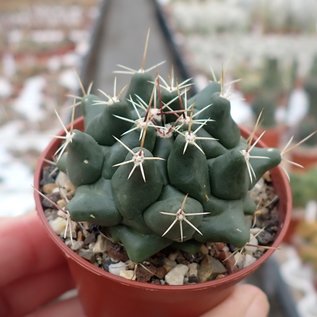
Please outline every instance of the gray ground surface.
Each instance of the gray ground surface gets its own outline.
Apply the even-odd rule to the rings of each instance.
[[[95,88],[100,88],[105,91],[111,91],[113,85],[114,77],[113,71],[120,69],[115,65],[122,64],[134,69],[140,69],[146,36],[148,29],[150,29],[150,37],[147,56],[146,68],[150,67],[162,61],[166,61],[166,63],[158,68],[159,73],[166,78],[171,69],[171,60],[168,49],[158,25],[152,1],[146,0],[117,0],[109,2],[108,10],[102,26],[99,54],[96,56],[97,60],[97,66],[95,82]],[[126,75],[117,75],[120,88],[127,82]]]

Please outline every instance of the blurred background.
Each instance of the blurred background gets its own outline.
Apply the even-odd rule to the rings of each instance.
[[[63,114],[72,101],[66,96],[76,91],[78,87],[78,74],[85,55],[89,51],[90,35],[98,10],[97,2],[93,0],[86,0],[74,1],[68,0],[40,1],[15,0],[11,1],[0,1],[0,55],[1,59],[0,68],[0,216],[15,216],[34,209],[32,193],[32,182],[33,172],[37,158],[52,137],[60,127],[57,122],[54,109]]]
[[[293,135],[295,145],[317,129],[317,0],[133,0],[11,0],[0,2],[0,216],[17,216],[33,210],[32,179],[37,159],[52,137],[61,127],[55,114],[56,109],[66,123],[69,118],[74,95],[81,94],[80,80],[86,90],[93,81],[93,91],[98,93],[98,88],[110,93],[118,63],[136,69],[140,67],[147,29],[151,31],[147,61],[149,67],[162,61],[167,61],[159,70],[163,77],[170,73],[172,64],[180,80],[191,77],[197,89],[203,87],[211,80],[223,80],[232,105],[232,115],[239,125],[251,129],[262,110],[262,115],[258,131],[266,131],[262,139],[267,145],[283,148]],[[277,252],[274,261],[263,269],[254,279],[270,296],[273,308],[270,316],[317,316],[317,133],[292,151],[288,159],[303,166],[284,165],[289,174],[293,192],[294,205],[292,225],[282,250]],[[126,78],[118,74],[119,85],[123,86]]]

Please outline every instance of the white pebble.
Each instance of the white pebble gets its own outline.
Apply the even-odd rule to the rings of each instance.
[[[256,261],[256,258],[249,254],[246,254],[245,257],[243,267],[246,267],[252,264]]]
[[[109,272],[115,275],[120,276],[120,272],[126,270],[126,264],[120,261],[121,262],[110,264],[109,267]]]
[[[98,235],[97,240],[92,249],[93,253],[104,253],[106,251],[107,247],[107,241],[101,236],[103,235]]]
[[[83,241],[81,241],[73,240],[73,241],[70,245],[71,249],[75,251],[77,251],[82,248],[83,244]]]
[[[52,193],[55,194],[53,193],[57,194],[60,193],[60,189],[61,188],[57,187],[53,189]]]
[[[64,234],[66,227],[67,223],[66,219],[65,219],[61,217],[58,217],[53,220],[49,221],[49,224],[54,232],[58,235],[60,235]]]
[[[60,172],[57,177],[55,181],[59,188],[64,188],[68,191],[66,192],[73,192],[75,191],[75,187],[74,186],[71,182],[66,174],[62,172]]]
[[[248,254],[252,255],[258,248],[257,245],[258,247],[258,242],[254,235],[252,234],[250,234],[250,239],[248,243],[248,244],[252,244],[250,245],[246,245],[245,248],[245,252]]]
[[[170,285],[183,285],[184,283],[184,278],[188,271],[189,270],[187,266],[183,264],[178,264],[170,271],[166,274],[165,279],[166,283]]]
[[[176,261],[172,260],[171,260],[168,258],[164,258],[164,267],[166,270],[168,272],[177,265]]]
[[[67,213],[66,215],[65,211],[59,210],[57,210],[57,214],[58,216],[63,218],[66,219]]]
[[[135,272],[132,270],[122,270],[119,275],[124,278],[130,280],[135,280],[136,276],[135,277]]]
[[[261,231],[262,231],[262,229],[257,227],[253,227],[255,228],[251,228],[250,231],[251,234],[256,235]]]
[[[243,268],[244,266],[245,258],[245,254],[239,252],[234,255],[235,262],[238,268]]]
[[[198,276],[198,264],[196,263],[190,263],[188,267],[189,267],[189,270],[188,275],[191,276]]]

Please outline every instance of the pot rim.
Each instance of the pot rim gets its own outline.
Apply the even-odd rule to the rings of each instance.
[[[158,285],[130,280],[115,275],[95,266],[81,257],[74,251],[69,248],[51,228],[45,216],[40,196],[36,190],[40,190],[40,181],[43,168],[47,164],[43,159],[50,159],[50,153],[53,148],[57,148],[58,143],[60,143],[60,139],[53,139],[41,154],[35,169],[34,180],[34,196],[37,213],[39,216],[44,227],[47,228],[49,235],[57,246],[61,249],[67,258],[70,258],[89,271],[103,278],[109,279],[120,284],[136,288],[144,288],[153,291],[176,292],[193,291],[197,291],[208,288],[215,288],[221,285],[231,285],[236,283],[249,275],[267,260],[281,243],[287,231],[291,219],[292,203],[292,199],[290,186],[287,177],[280,167],[276,167],[271,170],[274,184],[274,179],[279,179],[280,183],[284,188],[286,201],[284,205],[285,211],[285,217],[278,234],[269,249],[258,259],[250,265],[226,276],[219,279],[195,284],[177,285],[179,286],[167,285]],[[74,121],[73,126],[75,127],[83,123],[83,118],[81,117]],[[242,136],[250,134],[246,129],[240,128]],[[62,130],[56,135],[60,136],[66,133]],[[260,140],[258,144],[263,147],[266,147]]]

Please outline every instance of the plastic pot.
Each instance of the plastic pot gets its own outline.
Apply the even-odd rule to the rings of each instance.
[[[303,168],[297,167],[292,165],[292,171],[295,172],[301,172],[306,171],[317,166],[317,148],[315,147],[310,148],[304,146],[292,151],[290,159],[295,162],[303,166]]]
[[[291,193],[288,181],[280,168],[275,168],[272,172],[272,178],[275,189],[280,198],[278,211],[281,221],[281,227],[272,248],[253,264],[247,267],[220,279],[197,284],[178,286],[156,285],[127,280],[104,271],[88,262],[79,256],[64,244],[62,240],[52,231],[45,217],[39,194],[35,191],[34,195],[38,214],[48,233],[58,248],[62,250],[66,257],[72,274],[79,292],[79,296],[87,316],[92,317],[101,317],[108,316],[112,317],[133,316],[170,317],[194,317],[202,314],[218,304],[230,294],[234,285],[252,273],[272,255],[273,251],[282,241],[287,229],[290,220],[291,210]],[[43,159],[51,159],[61,142],[57,139],[52,141],[41,155],[35,173],[35,188],[39,190],[42,170],[46,163]],[[83,121],[80,117],[74,124],[74,128],[83,130]],[[246,136],[246,132],[242,131],[242,135]],[[61,130],[60,135],[64,134]]]
[[[268,147],[273,147],[277,148],[280,146],[281,142],[282,132],[281,128],[277,126],[278,127],[267,128],[269,129],[259,129],[256,134],[258,136],[265,130],[265,132],[261,139],[262,142]]]

